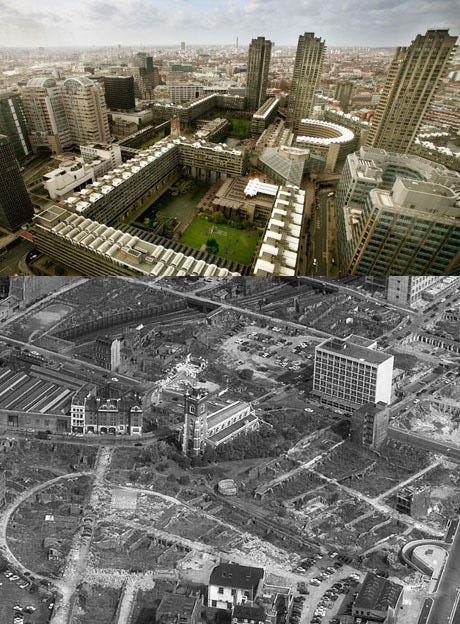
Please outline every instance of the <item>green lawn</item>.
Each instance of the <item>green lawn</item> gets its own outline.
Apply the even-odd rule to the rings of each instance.
[[[218,256],[246,265],[250,265],[252,261],[254,253],[260,234],[257,230],[240,230],[225,224],[216,224],[197,216],[181,237],[180,242],[188,245],[196,249],[200,249],[206,242],[210,238],[214,238],[219,246]]]
[[[251,121],[250,119],[242,119],[231,117],[226,118],[230,121],[232,127],[230,131],[229,136],[236,137],[240,139],[245,139],[250,137],[251,135],[250,131]]]

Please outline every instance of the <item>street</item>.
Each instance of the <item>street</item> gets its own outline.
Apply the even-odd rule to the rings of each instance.
[[[19,239],[18,242],[11,244],[7,250],[2,251],[2,255],[0,257],[0,276],[22,275],[24,274],[25,258],[28,253],[34,249],[34,244],[23,239]]]

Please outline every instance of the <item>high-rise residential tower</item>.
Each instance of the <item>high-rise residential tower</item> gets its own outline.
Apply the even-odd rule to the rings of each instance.
[[[247,108],[253,111],[257,110],[265,101],[267,97],[266,93],[268,84],[268,76],[272,46],[272,42],[261,37],[252,40],[249,46],[249,51],[247,71],[247,83],[246,88]]]
[[[22,178],[18,162],[15,155],[12,145],[8,137],[4,135],[0,135],[0,226],[10,230],[16,230],[23,224],[32,219],[33,213],[33,207]]]
[[[305,33],[299,37],[294,67],[294,71],[291,89],[289,95],[286,122],[292,129],[294,133],[298,132],[301,119],[310,117],[313,109],[314,101],[314,94],[319,81],[322,69],[325,51],[325,43],[319,37],[315,37],[314,33]]]
[[[2,91],[0,94],[0,134],[8,136],[13,148],[16,158],[20,162],[31,153],[31,149],[28,137],[28,125],[21,96],[17,93],[10,91]]]
[[[425,35],[418,35],[408,48],[399,47],[391,64],[367,139],[366,145],[397,152],[406,152],[410,150],[422,121],[445,70],[457,38],[449,35],[447,30],[428,30]]]

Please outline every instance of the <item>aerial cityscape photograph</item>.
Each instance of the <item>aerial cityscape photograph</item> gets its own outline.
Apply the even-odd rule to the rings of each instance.
[[[460,624],[460,50],[460,10],[455,0],[342,0],[169,0],[0,0],[0,573],[0,624]]]

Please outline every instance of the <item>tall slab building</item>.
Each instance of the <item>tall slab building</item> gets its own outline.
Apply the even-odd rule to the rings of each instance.
[[[247,71],[247,81],[246,90],[247,108],[252,111],[256,110],[264,103],[267,98],[266,94],[268,83],[268,77],[272,46],[272,42],[263,37],[259,37],[252,40],[249,46],[249,51]]]
[[[12,91],[2,91],[0,94],[0,134],[8,136],[13,148],[15,155],[19,162],[23,161],[31,152],[31,148],[28,138],[28,125],[21,97],[19,94]]]
[[[321,75],[325,51],[325,42],[318,37],[315,37],[314,33],[305,33],[299,37],[294,67],[292,86],[289,95],[286,122],[292,129],[294,133],[298,133],[301,120],[310,117],[313,110],[314,100],[314,95]]]
[[[4,135],[0,135],[0,226],[12,231],[16,230],[26,222],[31,220],[33,216],[33,207],[23,180],[21,174],[18,162],[15,155],[12,145],[8,137]]]
[[[396,152],[405,152],[409,151],[446,68],[457,38],[449,35],[447,30],[428,30],[425,35],[418,35],[408,48],[399,47],[391,64],[367,139],[366,145]]]

